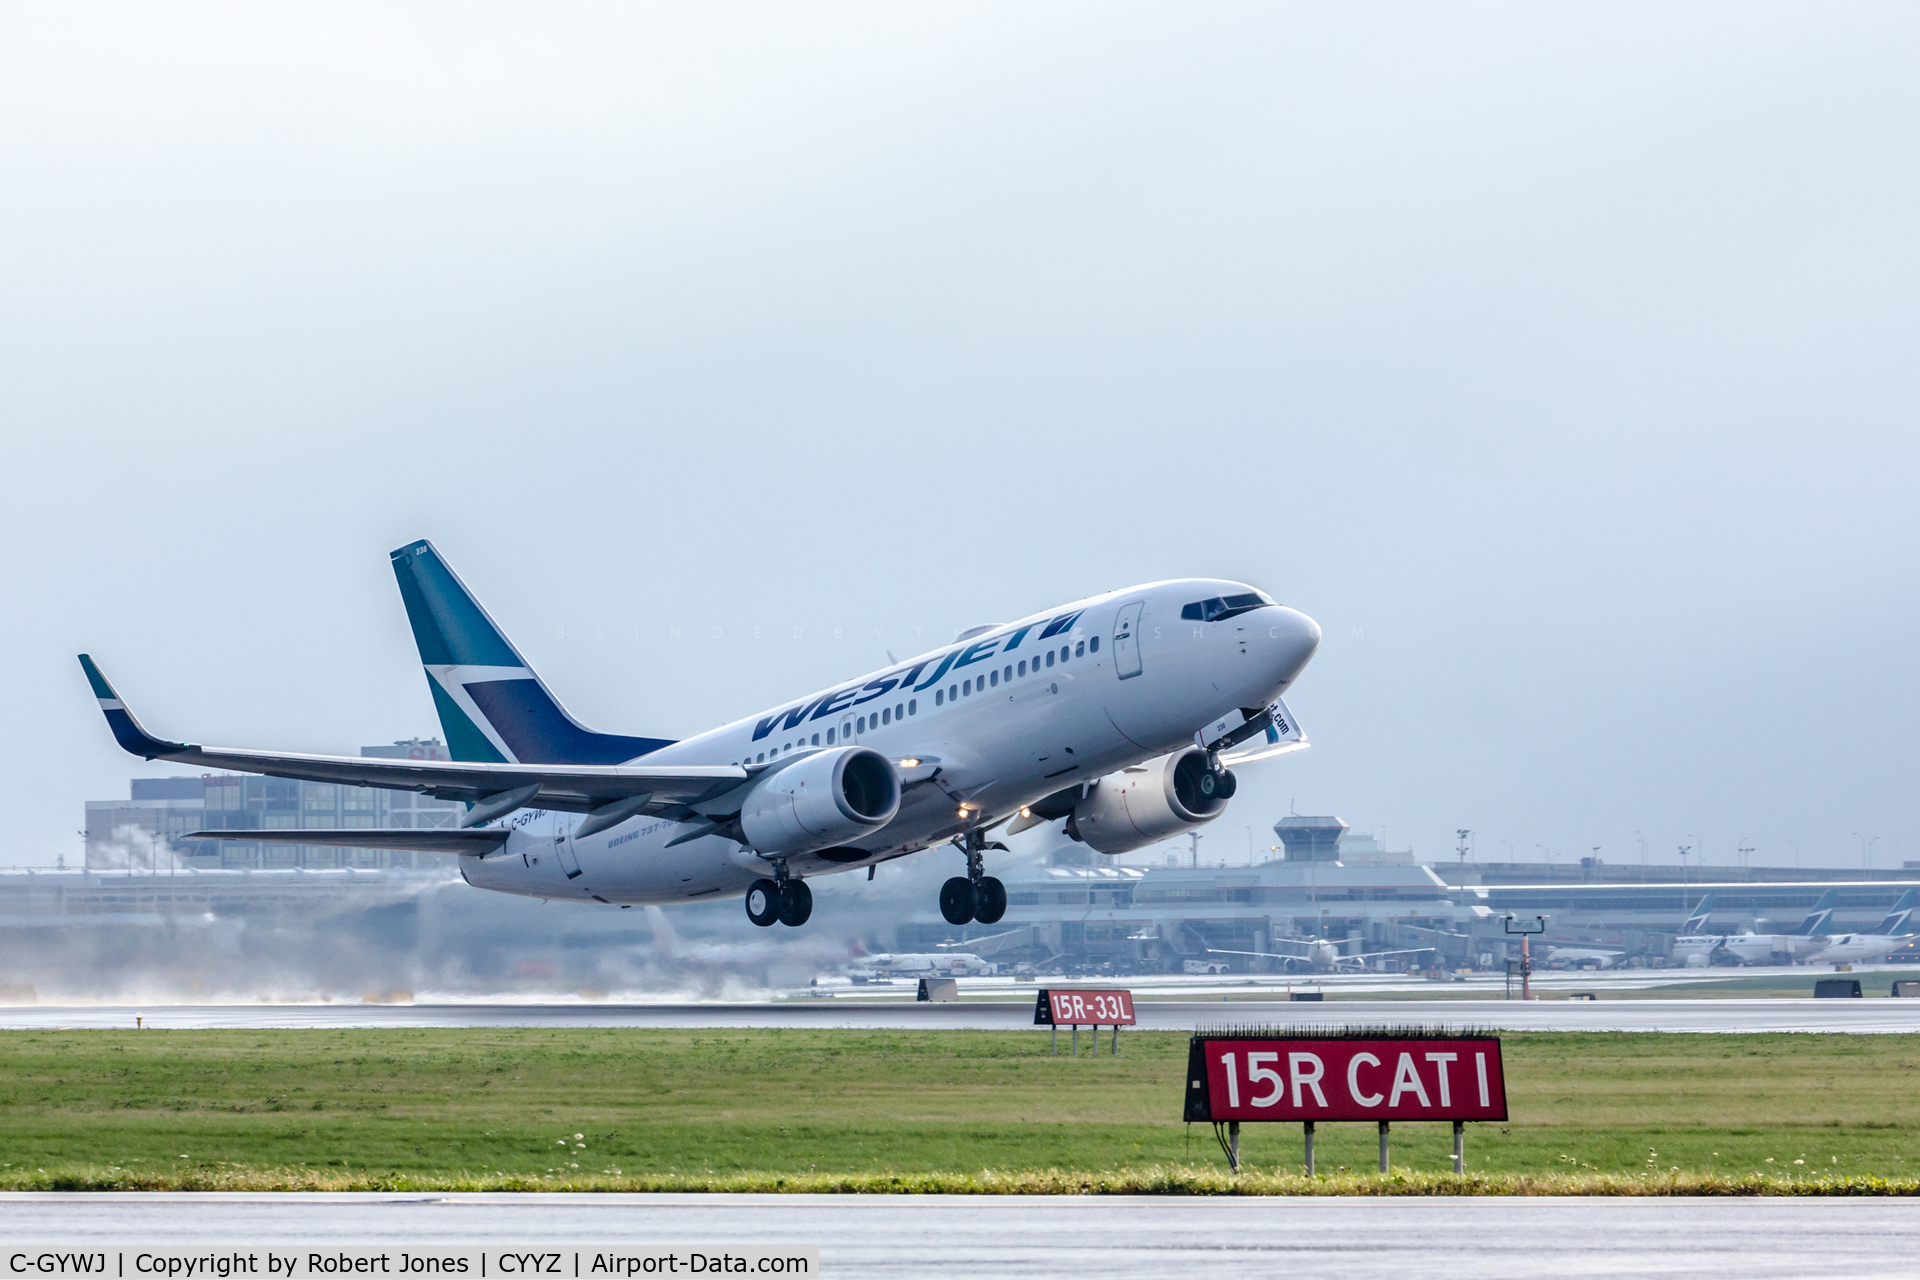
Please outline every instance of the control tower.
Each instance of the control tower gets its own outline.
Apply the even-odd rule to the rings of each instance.
[[[1334,816],[1304,816],[1293,815],[1280,819],[1273,827],[1285,850],[1285,859],[1290,862],[1337,862],[1339,841],[1349,828],[1343,820]]]

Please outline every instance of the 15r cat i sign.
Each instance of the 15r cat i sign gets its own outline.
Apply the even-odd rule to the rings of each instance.
[[[1278,1037],[1270,1033],[1195,1035],[1190,1046],[1185,1120],[1205,1122],[1286,1121],[1463,1121],[1508,1119],[1499,1041],[1495,1036],[1388,1032]]]

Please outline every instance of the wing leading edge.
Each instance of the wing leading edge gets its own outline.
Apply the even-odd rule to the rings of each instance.
[[[642,812],[673,815],[730,791],[750,777],[748,770],[735,766],[553,765],[397,760],[217,748],[162,739],[147,732],[129,711],[88,654],[78,657],[113,734],[123,749],[137,756],[209,768],[253,772],[284,778],[416,792],[477,805],[522,792],[514,806],[587,813],[617,808],[630,817]],[[251,838],[285,838],[285,832]],[[304,843],[340,843],[302,839]],[[235,833],[218,833],[231,840]]]

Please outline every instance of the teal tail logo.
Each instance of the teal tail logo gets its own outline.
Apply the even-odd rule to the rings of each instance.
[[[626,762],[670,744],[672,740],[595,733],[583,726],[566,711],[430,542],[421,540],[391,552],[391,561],[450,752],[455,760],[499,763],[609,765]]]

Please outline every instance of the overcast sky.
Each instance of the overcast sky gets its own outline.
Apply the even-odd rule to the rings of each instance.
[[[385,553],[432,537],[578,717],[601,730],[683,737],[985,623],[1141,580],[1211,574],[1251,581],[1324,624],[1322,650],[1289,699],[1315,746],[1249,770],[1212,843],[1230,853],[1296,805],[1440,856],[1468,826],[1483,858],[1673,858],[1682,843],[1725,865],[1745,839],[1764,861],[1860,865],[1862,834],[1880,867],[1920,857],[1915,787],[1920,93],[1913,5],[743,5],[7,6],[0,18],[0,413],[6,431],[3,859],[44,865],[79,852],[83,805],[156,773],[113,745],[72,656],[90,650],[153,731],[216,744],[335,752],[438,729]]]

